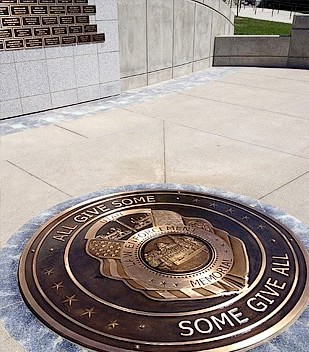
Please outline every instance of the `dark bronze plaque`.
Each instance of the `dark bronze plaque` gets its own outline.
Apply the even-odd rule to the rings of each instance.
[[[54,16],[48,16],[44,17],[43,15],[42,20],[42,25],[45,26],[57,25],[58,23],[58,17]]]
[[[66,26],[63,26],[59,27],[52,27],[52,34],[55,35],[66,35],[67,33],[67,28]]]
[[[8,16],[9,14],[9,9],[10,8],[1,6],[0,9],[0,16]]]
[[[69,26],[68,29],[70,34],[78,33],[82,33],[82,26]]]
[[[1,20],[3,28],[4,27],[13,27],[20,26],[21,24],[20,18],[18,17],[3,17]]]
[[[39,26],[40,24],[40,17],[34,16],[30,16],[32,17],[23,17],[22,20],[24,26]]]
[[[25,39],[25,46],[28,48],[39,48],[43,46],[43,39],[41,38],[35,38],[37,39],[30,38],[32,39],[29,38]]]
[[[66,13],[65,6],[50,6],[50,14],[64,14]]]
[[[87,6],[82,6],[83,13],[86,14],[96,14],[96,7],[93,5],[87,5],[89,6],[85,5]]]
[[[22,4],[38,4],[38,0],[19,0],[19,3]]]
[[[248,349],[274,336],[296,319],[308,303],[308,255],[304,247],[291,232],[269,217],[237,202],[210,195],[180,191],[145,190],[111,195],[94,199],[71,208],[51,220],[35,233],[22,254],[19,269],[19,282],[23,296],[30,307],[51,329],[80,344],[99,351],[129,351],[178,352],[199,351],[224,352]]]
[[[69,45],[76,44],[77,42],[76,36],[63,36],[61,39],[61,44],[64,45]]]
[[[75,23],[75,17],[73,16],[60,16],[60,24],[66,25],[70,25]]]
[[[10,50],[16,49],[20,49],[24,47],[24,43],[22,39],[18,39],[14,40],[6,40],[5,43],[5,49]]]
[[[27,6],[11,6],[11,11],[12,15],[18,16],[19,15],[28,15],[29,13],[29,7]]]
[[[91,35],[78,35],[77,38],[77,42],[80,44],[86,43],[90,43],[91,41]]]
[[[0,29],[0,38],[12,38],[12,29]]]
[[[4,50],[4,45],[3,41],[0,41],[0,50]]]
[[[80,14],[81,12],[81,7],[79,6],[67,6],[67,13],[70,14]]]
[[[45,38],[44,39],[44,45],[48,47],[49,46],[55,46],[60,45],[60,38],[58,37],[47,37]]]
[[[92,37],[92,41],[95,42],[105,42],[105,34],[103,33],[99,34],[93,34]]]
[[[24,29],[14,29],[14,35],[16,38],[25,37],[31,37],[32,35],[32,29],[30,28],[26,28]]]
[[[89,22],[89,16],[76,16],[75,19],[76,19],[76,23],[79,24],[84,24],[84,23],[88,24]]]
[[[84,28],[84,32],[87,33],[96,33],[97,31],[97,25],[90,24],[92,25],[85,25]]]
[[[48,7],[46,6],[31,6],[31,14],[38,15],[44,15],[48,14]]]
[[[17,0],[1,0],[0,4],[1,3],[6,4],[17,4]]]
[[[34,28],[34,36],[47,36],[51,34],[51,32],[50,27],[37,27],[39,28]]]
[[[39,0],[39,3],[42,4],[48,4],[49,5],[57,3],[56,2],[56,0]],[[58,0],[58,4],[59,2],[59,0]]]

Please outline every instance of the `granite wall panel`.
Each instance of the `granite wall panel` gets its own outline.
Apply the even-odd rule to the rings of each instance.
[[[1,64],[0,67],[0,101],[10,100],[20,98],[19,89],[17,75],[15,65],[12,63],[8,63],[6,64]]]
[[[59,58],[47,60],[48,73],[50,88],[51,92],[68,90],[71,89],[76,88],[77,84],[76,79],[76,75],[74,61],[74,57],[62,57],[64,58]]]
[[[105,42],[101,43],[48,47],[33,49],[26,49],[8,51],[4,50],[0,51],[1,86],[4,88],[0,88],[0,119],[78,103],[94,99],[120,94],[119,53],[118,26],[118,17],[117,0],[89,0],[88,5],[96,5],[96,15],[90,16],[90,24],[98,24],[97,33],[105,33]],[[109,85],[105,86],[108,81]]]
[[[196,5],[195,21],[194,52],[194,61],[204,59],[210,57],[211,36],[212,14],[212,10],[208,9],[201,5]]]
[[[128,77],[140,74],[147,71],[147,57],[146,44],[147,40],[146,33],[146,0],[122,0],[118,2],[119,24],[120,63],[120,67],[121,77]]]
[[[151,1],[147,3],[147,29],[148,71],[150,72],[170,67],[172,67],[173,57],[173,0],[158,0],[155,2]]]
[[[194,30],[195,24],[195,9],[196,3],[185,0],[179,0],[174,2],[174,43],[173,64],[176,66],[191,62],[192,62],[193,58]]]

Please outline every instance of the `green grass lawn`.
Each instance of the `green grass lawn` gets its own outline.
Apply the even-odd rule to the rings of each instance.
[[[240,17],[235,17],[235,35],[290,35],[292,25],[285,23],[254,19],[250,18]]]

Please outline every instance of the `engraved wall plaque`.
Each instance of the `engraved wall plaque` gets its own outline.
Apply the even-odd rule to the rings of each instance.
[[[0,29],[0,38],[12,38],[12,29]]]
[[[92,41],[95,42],[104,42],[105,40],[105,34],[103,33],[99,34],[93,34],[92,37]]]
[[[48,38],[44,38],[44,45],[48,47],[49,46],[56,46],[60,45],[60,37],[46,37]]]
[[[61,44],[64,45],[72,45],[77,43],[77,39],[76,36],[63,36],[61,39]]]
[[[77,40],[79,44],[90,43],[91,41],[91,35],[78,35],[77,38]]]
[[[78,23],[80,24],[89,23],[89,16],[76,16],[75,18],[77,25]]]
[[[68,30],[70,34],[78,33],[82,33],[82,28],[84,27],[80,26],[70,26],[69,25]]]
[[[51,33],[51,28],[49,27],[37,27],[39,28],[34,28],[34,36],[38,36],[42,37],[45,36],[49,36]]]
[[[45,224],[35,233],[22,254],[19,267],[19,282],[24,299],[39,318],[53,330],[77,343],[98,351],[192,352],[196,351],[223,352],[246,350],[262,343],[288,327],[306,307],[309,297],[309,265],[308,254],[305,248],[292,232],[266,214],[232,200],[208,194],[177,190],[142,190],[99,197],[77,205],[56,216]]]
[[[15,40],[9,40],[5,41],[5,48],[8,49],[20,49],[24,47],[24,43],[22,39],[17,39]]]
[[[19,17],[5,17],[1,18],[2,27],[19,27],[21,26],[21,22]]]
[[[38,15],[44,15],[48,14],[48,7],[46,6],[33,6],[29,7],[31,8],[31,14]]]
[[[60,24],[65,25],[70,25],[75,23],[75,17],[73,16],[60,16]]]
[[[48,26],[57,25],[58,23],[58,17],[56,16],[51,16],[45,17],[43,16],[41,20],[42,20],[42,25],[44,26]]]
[[[0,16],[8,16],[9,14],[9,9],[6,5],[6,7],[0,6]]]
[[[58,27],[52,27],[52,34],[55,35],[67,35],[67,27],[65,26],[60,26]]]
[[[43,45],[43,39],[41,38],[34,38],[36,39],[32,38],[31,39],[27,38],[29,39],[25,39],[25,44],[26,48],[41,48]]]
[[[11,14],[14,15],[18,16],[23,15],[28,15],[29,13],[29,7],[27,6],[11,6]]]
[[[35,48],[40,48],[46,46],[64,45],[97,43],[106,41],[104,33],[97,33],[97,25],[90,23],[90,16],[95,15],[97,6],[88,4],[88,0],[1,0],[0,5],[0,36],[3,40],[3,50],[7,50]],[[20,41],[20,38],[28,38],[27,42]],[[60,39],[63,35],[66,39]],[[40,36],[42,40],[38,40]]]
[[[50,14],[64,14],[66,13],[66,9],[65,6],[50,6]]]
[[[81,14],[81,7],[79,6],[67,6],[67,13],[70,14]]]
[[[85,25],[84,28],[84,32],[87,33],[96,33],[97,31],[97,25]]]
[[[31,37],[32,35],[32,30],[31,28],[19,29],[14,28],[14,35],[16,38],[23,37]]]
[[[94,5],[90,5],[88,6],[82,6],[82,12],[85,14],[96,14],[96,7]]]
[[[39,3],[42,4],[55,4],[56,2],[56,0],[39,0]],[[57,0],[58,2],[59,3],[60,3],[59,0]]]
[[[22,18],[22,22],[24,27],[31,26],[40,26],[41,22],[40,24],[40,17],[34,16],[30,17],[24,17]]]

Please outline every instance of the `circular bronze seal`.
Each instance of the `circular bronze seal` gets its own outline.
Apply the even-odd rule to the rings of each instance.
[[[308,256],[305,249],[292,233],[271,218],[248,207],[230,200],[210,195],[187,192],[157,190],[129,192],[101,197],[78,205],[60,214],[44,225],[33,237],[21,257],[19,271],[19,282],[24,299],[36,315],[47,325],[61,335],[82,345],[101,351],[205,351],[220,352],[243,350],[253,347],[274,336],[294,321],[304,309],[308,300]]]

